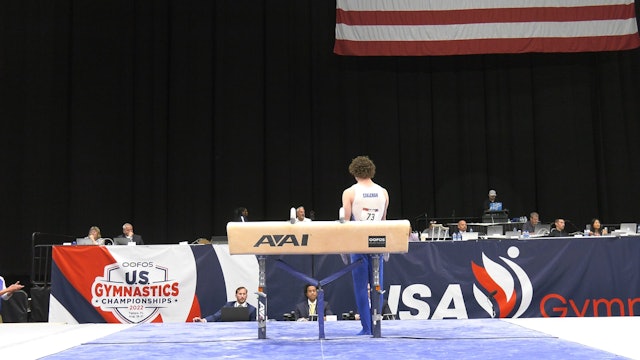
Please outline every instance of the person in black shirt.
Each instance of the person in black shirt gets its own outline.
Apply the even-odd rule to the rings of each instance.
[[[565,223],[564,219],[559,218],[554,221],[554,223],[555,227],[550,232],[549,236],[554,237],[565,237],[569,235],[565,232]]]
[[[484,201],[483,208],[483,213],[491,210],[491,204],[494,203],[498,202],[497,199],[497,192],[494,190],[490,190],[488,194],[488,198]]]

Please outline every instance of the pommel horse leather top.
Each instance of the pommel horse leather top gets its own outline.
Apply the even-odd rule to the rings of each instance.
[[[386,221],[356,221],[352,222],[326,221],[301,222],[292,224],[288,221],[260,222],[231,222],[227,224],[227,232],[230,254],[282,255],[287,254],[343,254],[354,253],[367,254],[390,253],[408,253],[408,240],[411,229],[409,220],[388,220]]]

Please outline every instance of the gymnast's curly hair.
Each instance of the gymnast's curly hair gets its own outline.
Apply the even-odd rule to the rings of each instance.
[[[372,160],[370,160],[368,156],[359,156],[354,158],[349,166],[349,172],[352,176],[365,179],[368,178],[373,178],[375,174],[375,169],[376,169],[375,165]]]

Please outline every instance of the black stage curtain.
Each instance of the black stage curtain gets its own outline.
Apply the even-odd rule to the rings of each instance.
[[[638,165],[640,124],[640,51],[589,53],[492,55],[437,57],[343,57],[334,55],[335,1],[140,0],[64,1],[0,1],[0,120],[2,225],[0,272],[20,274],[28,270],[30,234],[35,231],[82,236],[92,224],[100,226],[105,237],[117,235],[123,222],[132,222],[147,243],[171,243],[222,234],[235,206],[247,206],[252,220],[287,220],[290,207],[303,205],[323,220],[337,219],[342,190],[354,182],[346,170],[351,158],[367,153],[378,165],[376,180],[390,191],[389,219],[408,218],[420,230],[425,224],[414,220],[425,212],[431,217],[478,217],[489,189],[495,189],[513,217],[539,211],[544,222],[563,216],[581,229],[594,216],[607,224],[640,219],[640,169]]]

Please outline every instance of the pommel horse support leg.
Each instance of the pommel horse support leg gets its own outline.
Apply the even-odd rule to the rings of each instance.
[[[354,222],[322,221],[292,223],[288,221],[268,222],[231,222],[227,224],[227,232],[230,255],[249,254],[258,255],[258,260],[263,259],[267,255],[293,255],[360,254],[372,254],[379,261],[381,253],[408,253],[408,240],[411,228],[408,220],[390,220],[373,222],[363,221]],[[372,319],[379,330],[374,330],[374,337],[380,337],[380,319],[376,318]],[[380,293],[383,284],[373,284],[374,289]],[[266,333],[266,322],[264,328],[260,328],[259,335]],[[266,303],[266,287],[260,291],[263,295]],[[265,284],[267,279],[261,278],[261,284]],[[375,305],[375,315],[380,305]],[[261,269],[261,277],[265,276]]]
[[[258,257],[259,267],[259,278],[258,291],[255,293],[258,297],[257,319],[258,325],[258,339],[266,339],[267,311],[266,279],[266,257],[262,255]]]
[[[379,254],[372,255],[373,264],[372,268],[373,270],[373,283],[370,290],[372,294],[370,297],[371,301],[372,321],[372,334],[374,338],[381,338],[381,326],[382,320],[381,305],[380,300],[381,296],[384,292],[380,283],[380,261],[381,255]]]

